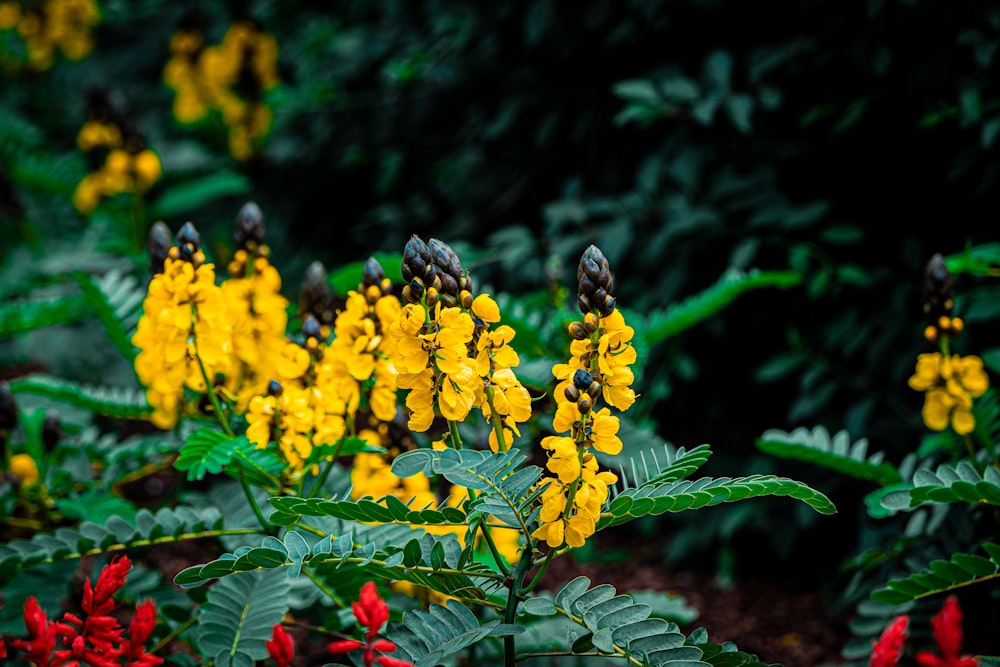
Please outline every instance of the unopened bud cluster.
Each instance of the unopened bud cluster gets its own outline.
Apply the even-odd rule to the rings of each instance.
[[[459,305],[466,309],[470,309],[473,298],[471,277],[463,270],[458,256],[447,243],[433,238],[426,244],[417,236],[413,235],[404,248],[402,267],[402,274],[407,283],[402,292],[403,298],[410,303],[425,303],[428,308],[432,308],[440,301],[444,307],[455,307]]]
[[[924,311],[928,322],[924,332],[925,338],[932,343],[938,343],[943,336],[951,338],[957,336],[964,328],[964,322],[960,318],[951,316],[954,306],[952,277],[941,254],[937,252],[928,262],[925,274],[924,297]]]
[[[590,245],[581,257],[577,270],[578,288],[577,303],[582,313],[586,314],[596,311],[602,317],[607,317],[615,310],[616,299],[611,294],[613,279],[607,259],[596,245]]]

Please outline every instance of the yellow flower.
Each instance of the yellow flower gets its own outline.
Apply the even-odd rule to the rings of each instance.
[[[22,453],[11,455],[10,464],[10,472],[17,476],[23,484],[28,485],[36,483],[39,478],[39,473],[37,465],[35,461],[29,454]]]
[[[620,453],[623,445],[617,434],[620,427],[620,421],[618,417],[612,416],[606,407],[595,412],[591,428],[593,435],[592,443],[595,450],[612,455]]]
[[[919,354],[914,374],[907,383],[915,390],[926,392],[922,415],[925,425],[932,430],[944,430],[950,423],[955,432],[961,435],[971,433],[975,427],[975,419],[971,411],[973,403],[972,399],[982,396],[988,388],[989,382],[980,357],[952,355],[945,357],[939,352]]]

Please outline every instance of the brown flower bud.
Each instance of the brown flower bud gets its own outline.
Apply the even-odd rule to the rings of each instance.
[[[575,372],[573,378],[573,385],[581,391],[586,391],[594,380],[590,372],[582,368],[578,368]]]
[[[404,247],[402,263],[401,269],[404,280],[409,281],[415,277],[423,277],[427,266],[430,262],[430,254],[427,245],[414,233]]]
[[[307,314],[302,325],[302,332],[307,338],[314,338],[318,339],[321,336],[322,332],[321,326],[318,320],[311,314]]]
[[[172,245],[171,231],[164,221],[157,221],[150,228],[147,240],[147,247],[150,257],[150,267],[153,274],[163,273],[165,259],[169,256]]]
[[[283,388],[279,382],[273,379],[268,382],[267,391],[268,395],[278,397],[283,393]]]
[[[176,236],[177,245],[180,254],[180,258],[186,261],[192,261],[195,254],[200,248],[200,235],[194,225],[190,221],[183,224]]]
[[[588,312],[584,317],[583,324],[586,330],[591,334],[597,330],[599,326],[599,319],[593,312]]]
[[[240,209],[235,219],[235,228],[234,237],[238,247],[248,249],[251,242],[255,247],[260,245],[263,241],[265,229],[263,212],[255,202],[250,201],[244,204]]]
[[[574,321],[568,325],[568,330],[571,337],[577,340],[583,340],[589,338],[590,334],[582,322]]]
[[[327,281],[327,275],[324,265],[318,261],[314,261],[307,267],[299,300],[299,311],[301,315],[311,314],[319,320],[321,324],[331,325],[335,319],[335,315],[333,303],[334,299],[333,291]]]
[[[51,452],[62,437],[60,418],[58,413],[55,409],[51,408],[47,411],[42,424],[41,439],[46,451]]]
[[[586,395],[582,395],[577,402],[577,406],[581,414],[584,415],[588,413],[592,408],[592,402],[590,398]]]
[[[363,272],[362,285],[366,287],[376,286],[380,288],[383,280],[385,279],[385,273],[379,262],[373,257],[369,257],[364,264]]]
[[[564,395],[567,400],[574,403],[578,401],[580,397],[580,391],[573,385],[568,385],[564,391]]]
[[[462,290],[459,295],[459,299],[461,304],[464,309],[469,310],[471,309],[474,298],[472,294],[467,290]]]

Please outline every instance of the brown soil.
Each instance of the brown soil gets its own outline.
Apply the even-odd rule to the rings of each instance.
[[[622,592],[642,590],[659,590],[683,597],[699,614],[698,619],[680,628],[685,634],[701,626],[708,631],[709,640],[718,643],[732,641],[742,651],[756,655],[765,664],[777,663],[786,667],[804,667],[833,666],[845,663],[839,652],[851,636],[847,628],[847,615],[832,614],[828,604],[818,592],[794,590],[770,578],[755,576],[737,578],[731,586],[723,587],[712,573],[689,569],[672,569],[661,564],[631,561],[609,564],[578,564],[566,559],[553,562],[546,579],[554,589],[581,574],[590,578],[593,584],[610,583]]]

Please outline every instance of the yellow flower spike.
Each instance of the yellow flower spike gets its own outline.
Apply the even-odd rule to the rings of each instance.
[[[308,351],[297,344],[289,342],[282,349],[276,363],[276,369],[281,378],[290,380],[302,377],[308,369],[311,361],[311,358]]]
[[[919,354],[914,375],[909,378],[908,384],[913,389],[926,392],[922,415],[925,425],[930,429],[940,431],[950,426],[960,435],[971,433],[975,427],[975,419],[971,412],[972,399],[983,395],[988,388],[989,382],[980,358],[972,355],[964,357],[953,355],[945,357],[939,353]]]

